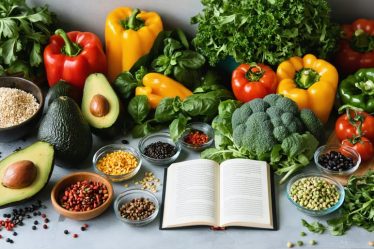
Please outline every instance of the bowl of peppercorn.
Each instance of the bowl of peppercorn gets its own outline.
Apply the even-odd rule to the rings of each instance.
[[[359,154],[352,148],[347,146],[331,145],[323,145],[317,149],[314,155],[314,160],[316,165],[321,172],[331,175],[349,175],[353,173],[358,169],[361,162],[361,158]]]
[[[167,165],[173,163],[178,157],[181,151],[181,147],[179,142],[174,142],[171,138],[169,132],[161,132],[157,133],[151,134],[141,139],[138,146],[141,156],[150,163],[154,165]]]
[[[58,213],[68,218],[76,220],[87,220],[92,219],[102,214],[111,204],[113,197],[113,189],[111,183],[104,177],[92,172],[75,172],[64,177],[56,183],[51,192],[51,201],[54,208]]]
[[[213,142],[214,138],[214,130],[209,124],[201,122],[194,122],[188,124],[185,131],[179,140],[180,142],[185,148],[196,151],[201,151],[205,149],[210,146]]]
[[[150,223],[157,217],[159,210],[159,203],[157,197],[151,192],[147,190],[135,189],[128,189],[120,194],[116,199],[114,203],[114,210],[116,215],[118,219],[125,223],[137,226],[142,226]]]

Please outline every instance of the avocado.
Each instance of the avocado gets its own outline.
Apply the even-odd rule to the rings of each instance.
[[[81,101],[81,90],[74,86],[63,80],[60,80],[60,81],[51,87],[48,91],[46,98],[47,101],[48,99],[48,106],[57,98],[61,96],[67,96],[75,100],[78,105],[80,105]]]
[[[0,208],[16,205],[31,198],[41,191],[47,184],[53,171],[54,161],[54,151],[53,146],[45,142],[40,141],[12,154],[0,161],[0,182],[1,180],[0,189]],[[25,161],[23,160],[32,162],[36,169],[36,175],[31,184],[22,188],[10,188],[3,185],[6,177],[6,173],[12,165],[14,166],[18,162]]]
[[[76,167],[80,165],[73,165],[80,162],[81,162],[89,155],[92,145],[92,137],[89,125],[83,117],[78,105],[76,104],[74,100],[66,96],[61,96],[54,100],[51,104],[41,122],[38,132],[38,139],[49,143],[53,145],[55,149],[58,166],[67,167]]]
[[[91,127],[93,133],[103,138],[112,138],[121,134],[124,125],[122,108],[118,97],[110,84],[104,75],[99,73],[95,73],[87,77],[83,92],[82,105],[81,107],[83,115]]]

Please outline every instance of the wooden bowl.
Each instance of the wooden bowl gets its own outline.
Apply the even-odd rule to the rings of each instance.
[[[0,77],[0,87],[6,87],[19,89],[32,94],[36,99],[40,105],[36,113],[28,119],[21,123],[17,125],[5,128],[0,128],[0,142],[7,142],[14,141],[33,131],[36,126],[37,126],[42,115],[44,102],[44,97],[41,89],[37,85],[30,81],[22,78],[16,77],[7,76],[5,77]]]
[[[110,206],[113,199],[113,188],[110,182],[105,178],[95,173],[89,172],[77,172],[68,175],[64,177],[56,183],[52,190],[51,194],[51,198],[52,204],[55,210],[60,214],[66,217],[76,220],[87,220],[95,218],[101,214]],[[58,199],[59,195],[64,189],[70,185],[82,180],[89,180],[105,184],[108,190],[109,197],[103,204],[93,210],[80,212],[70,211],[60,206]]]

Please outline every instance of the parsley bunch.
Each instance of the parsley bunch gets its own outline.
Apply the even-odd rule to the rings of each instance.
[[[53,30],[53,26],[55,19],[54,14],[48,10],[47,6],[31,8],[26,5],[25,0],[2,0],[0,3],[0,75],[10,74],[20,74],[24,77],[28,78],[32,75],[36,74],[40,74],[43,58],[42,53],[43,47],[47,42]]]
[[[275,65],[292,56],[301,56],[307,53],[313,53],[318,57],[325,58],[335,50],[339,36],[339,27],[330,21],[330,9],[327,0],[310,0],[306,1],[294,0],[201,0],[204,7],[203,11],[192,18],[191,22],[198,25],[196,37],[192,40],[198,51],[208,58],[210,64],[213,65],[230,55],[239,63],[262,62]]]

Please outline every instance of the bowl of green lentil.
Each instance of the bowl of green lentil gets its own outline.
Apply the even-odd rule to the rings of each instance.
[[[40,88],[32,82],[23,78],[7,76],[8,77],[0,77],[0,142],[7,142],[14,141],[24,136],[33,130],[37,125],[42,115],[44,100],[43,94]]]
[[[140,156],[136,149],[131,146],[127,145],[119,144],[111,144],[105,146],[101,148],[94,154],[93,159],[93,164],[96,172],[101,175],[106,177],[113,182],[119,182],[130,179],[137,174],[141,167],[142,161]]]
[[[335,211],[343,204],[345,195],[344,189],[342,185],[334,179],[327,176],[315,173],[310,173],[306,174],[299,174],[290,179],[287,185],[287,196],[290,202],[299,210],[311,216],[323,216],[331,213]]]

